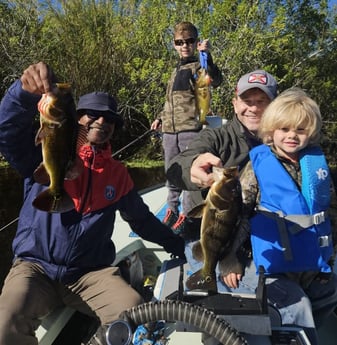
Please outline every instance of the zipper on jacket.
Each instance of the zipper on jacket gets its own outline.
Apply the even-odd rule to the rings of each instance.
[[[92,168],[94,163],[95,157],[95,150],[93,146],[93,150],[94,154],[93,157],[90,158],[89,163],[88,174],[88,179],[86,189],[84,196],[84,198],[82,200],[81,207],[79,211],[79,213],[83,213],[84,208],[87,202],[88,196],[89,196],[91,180],[92,178]],[[69,257],[72,251],[74,242],[73,240],[72,244],[68,249],[65,256],[65,263],[68,264]],[[58,272],[58,278],[64,274],[60,273],[64,271],[64,270],[63,266]],[[76,238],[78,234],[74,234],[74,238]]]
[[[79,211],[79,213],[83,213],[84,208],[87,202],[87,201],[91,187],[92,174],[92,170],[95,159],[96,152],[95,147],[92,147],[94,155],[90,158],[89,164],[90,168],[88,168],[88,179],[86,189],[84,196],[84,197],[82,200],[81,207]]]

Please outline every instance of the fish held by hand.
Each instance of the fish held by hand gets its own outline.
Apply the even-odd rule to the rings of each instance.
[[[205,68],[200,68],[196,74],[195,89],[196,107],[198,114],[199,120],[203,125],[207,123],[206,116],[210,114],[211,110],[210,111],[211,103],[211,84],[212,80]]]
[[[51,92],[42,95],[41,99],[38,104],[38,109],[40,113],[40,127],[37,133],[35,140],[36,145],[42,144],[42,152],[43,160],[39,167],[34,171],[34,178],[38,183],[45,184],[49,183],[49,187],[39,194],[33,202],[33,206],[40,210],[50,212],[65,212],[74,208],[74,203],[70,197],[64,189],[63,185],[68,171],[72,178],[76,177],[79,173],[74,173],[74,167],[76,160],[77,131],[78,131],[76,108],[71,90],[71,85],[67,83],[56,83]]]
[[[231,245],[233,241],[242,205],[242,199],[239,178],[239,172],[237,167],[221,168],[213,167],[213,172],[215,181],[209,189],[205,202],[191,211],[188,216],[195,217],[202,216],[200,235],[200,240],[193,246],[192,251],[193,255],[196,260],[203,261],[203,267],[198,271],[189,276],[186,281],[186,287],[191,290],[198,289],[217,291],[215,268],[219,260],[222,260],[223,265],[226,258],[229,266],[236,267],[238,263],[236,256],[231,253]]]

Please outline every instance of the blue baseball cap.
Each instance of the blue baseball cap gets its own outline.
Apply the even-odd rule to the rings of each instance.
[[[83,95],[79,98],[77,106],[77,111],[82,113],[88,111],[88,113],[92,112],[101,113],[101,115],[109,121],[115,123],[116,127],[122,127],[124,122],[122,118],[117,111],[117,103],[115,99],[106,92],[94,92]]]

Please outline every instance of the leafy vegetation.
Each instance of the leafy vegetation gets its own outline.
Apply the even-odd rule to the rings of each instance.
[[[125,131],[114,139],[114,147],[118,149],[144,133],[163,106],[167,81],[177,60],[177,56],[172,46],[172,29],[177,22],[184,20],[191,21],[198,27],[201,39],[209,38],[212,45],[212,55],[224,74],[224,83],[213,91],[212,112],[229,119],[233,113],[231,102],[236,82],[239,76],[253,69],[263,68],[277,77],[281,91],[292,86],[303,87],[320,105],[324,121],[325,146],[331,162],[335,164],[337,98],[335,94],[337,82],[337,20],[336,9],[328,8],[327,0],[245,0],[221,1],[197,0],[193,1],[141,0],[71,0],[0,0],[0,75],[3,81],[0,87],[0,97],[4,94],[11,83],[18,78],[29,64],[43,60],[52,66],[60,80],[72,83],[76,100],[80,94],[97,90],[105,90],[116,96],[119,103],[119,110],[125,121]],[[148,137],[146,142],[135,146],[140,160],[150,156],[144,146],[150,145]],[[136,152],[127,151],[129,158]],[[160,156],[161,151],[154,147]]]

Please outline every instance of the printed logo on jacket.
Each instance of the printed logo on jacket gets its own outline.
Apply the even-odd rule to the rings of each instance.
[[[114,187],[110,185],[107,185],[105,188],[105,196],[107,200],[113,200],[115,198],[116,192]]]

